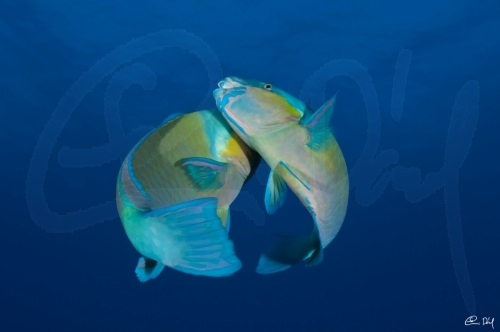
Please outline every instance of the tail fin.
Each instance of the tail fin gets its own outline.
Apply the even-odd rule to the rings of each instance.
[[[277,235],[277,239],[272,248],[260,257],[257,269],[257,273],[262,274],[269,274],[279,272],[284,270],[307,259],[306,266],[314,266],[320,264],[323,258],[323,250],[318,231],[315,225],[313,232],[309,236],[295,236]]]
[[[222,225],[221,221],[217,214],[217,198],[201,198],[147,213],[146,218],[155,218],[156,222],[164,223],[169,233],[166,238],[170,238],[170,251],[172,262],[172,268],[190,274],[217,277],[227,276],[231,275],[240,269],[242,265],[234,251],[233,243],[228,237],[227,231]],[[160,238],[153,238],[152,242],[160,246],[164,245]]]

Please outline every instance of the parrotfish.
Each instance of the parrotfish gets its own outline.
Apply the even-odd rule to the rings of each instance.
[[[276,243],[260,257],[257,269],[258,273],[267,274],[282,271],[297,263],[307,259],[306,266],[313,266],[322,262],[323,250],[337,235],[343,223],[347,211],[349,188],[348,174],[345,160],[341,150],[329,127],[329,122],[333,112],[336,95],[315,111],[298,99],[268,83],[234,77],[229,77],[218,83],[220,87],[213,92],[218,108],[231,126],[247,145],[259,153],[271,169],[265,192],[265,205],[268,213],[273,214],[284,203],[288,186],[310,213],[314,222],[313,231],[307,236],[278,236]]]
[[[138,252],[144,256],[140,258],[135,271],[139,280],[143,282],[157,277],[165,266],[190,274],[216,277],[232,275],[243,266],[235,254],[233,243],[228,236],[230,221],[229,207],[240,191],[243,185],[253,174],[260,160],[260,156],[246,145],[235,133],[217,110],[204,110],[186,114],[173,114],[136,144],[124,160],[119,172],[116,190],[118,211],[127,236]]]

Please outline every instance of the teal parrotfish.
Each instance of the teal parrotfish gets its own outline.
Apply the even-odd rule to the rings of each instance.
[[[228,77],[220,82],[213,94],[218,108],[231,126],[245,142],[261,156],[271,168],[265,192],[265,205],[268,213],[273,214],[284,203],[288,185],[312,216],[314,223],[313,231],[307,236],[278,236],[277,241],[270,250],[261,255],[257,269],[258,273],[267,274],[282,271],[297,263],[307,259],[307,267],[319,264],[323,258],[323,250],[335,237],[341,228],[347,211],[349,188],[348,174],[345,160],[341,150],[329,127],[329,122],[333,112],[336,95],[315,111],[298,99],[268,83],[234,77]]]
[[[143,282],[157,277],[165,265],[188,274],[218,277],[231,275],[240,269],[242,264],[235,254],[233,244],[228,235],[230,220],[229,207],[240,191],[243,185],[253,174],[260,160],[260,156],[252,150],[238,137],[218,111],[214,109],[182,114],[177,113],[170,116],[158,127],[141,139],[125,158],[119,171],[116,189],[117,206],[124,229],[132,244],[141,255],[135,271],[139,280]]]

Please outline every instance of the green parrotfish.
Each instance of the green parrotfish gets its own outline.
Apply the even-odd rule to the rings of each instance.
[[[230,220],[229,207],[240,191],[243,185],[253,174],[260,160],[260,156],[246,145],[235,133],[217,110],[205,110],[184,114],[172,114],[158,127],[138,142],[125,159],[120,169],[117,182],[117,208],[126,233],[132,244],[141,255],[136,270],[137,277],[143,282],[157,277],[165,265],[188,274],[218,277],[231,275],[240,269],[242,264],[235,254],[233,244],[228,235]]]
[[[234,77],[228,77],[219,83],[219,88],[214,91],[214,97],[218,108],[232,127],[248,146],[257,151],[271,168],[265,195],[266,209],[271,215],[284,203],[288,186],[296,195],[312,216],[314,223],[313,231],[307,236],[279,236],[274,246],[260,257],[257,273],[267,274],[281,271],[306,259],[308,267],[318,264],[323,260],[323,250],[335,237],[341,228],[347,211],[349,188],[347,167],[341,150],[329,127],[329,122],[332,115],[336,95],[315,112],[298,99],[268,83]]]

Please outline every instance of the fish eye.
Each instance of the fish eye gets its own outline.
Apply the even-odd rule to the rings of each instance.
[[[272,89],[272,85],[268,83],[264,85],[264,88],[268,90],[271,90]]]

